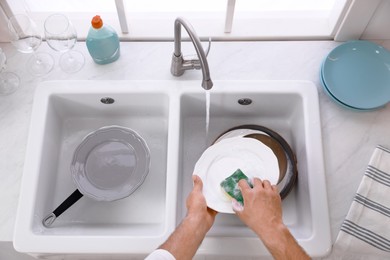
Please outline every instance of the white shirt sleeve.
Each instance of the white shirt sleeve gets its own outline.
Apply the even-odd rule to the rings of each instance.
[[[145,258],[145,260],[176,260],[174,256],[168,251],[163,249],[157,249],[154,251]]]

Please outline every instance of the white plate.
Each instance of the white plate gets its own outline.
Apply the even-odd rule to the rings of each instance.
[[[84,195],[100,201],[114,201],[128,196],[136,190],[143,182],[149,172],[150,160],[150,152],[145,142],[139,134],[128,128],[117,126],[108,126],[99,129],[86,136],[75,151],[71,167],[71,175],[80,192]]]
[[[223,213],[234,213],[231,204],[231,200],[222,190],[220,183],[226,178],[234,173],[237,169],[241,169],[244,174],[250,179],[257,177],[263,180],[268,179],[272,184],[276,184],[279,178],[279,168],[277,158],[270,148],[258,140],[250,138],[233,137],[222,140],[206,149],[196,164],[194,170],[194,174],[198,175],[202,179],[203,185],[203,191],[208,207]]]

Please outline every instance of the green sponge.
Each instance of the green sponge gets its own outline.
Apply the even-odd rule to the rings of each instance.
[[[242,179],[245,179],[252,188],[252,185],[249,180],[247,176],[239,169],[237,169],[234,173],[225,179],[220,183],[220,185],[225,192],[231,197],[242,204],[243,206],[243,199],[242,194],[238,186],[238,182]]]

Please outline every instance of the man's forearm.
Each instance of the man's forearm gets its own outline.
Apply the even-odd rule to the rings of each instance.
[[[293,260],[293,259],[302,260],[311,259],[304,250],[300,246],[285,225],[281,224],[273,230],[265,235],[259,236],[262,240],[264,244],[272,255],[276,260],[281,259],[286,260],[284,259]]]
[[[176,229],[167,240],[167,241],[158,248],[168,250],[176,259],[192,259],[204,238],[211,225],[205,225],[204,220],[198,217],[187,216]]]

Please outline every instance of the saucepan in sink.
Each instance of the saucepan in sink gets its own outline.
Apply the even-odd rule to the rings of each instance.
[[[144,181],[149,171],[150,163],[150,152],[148,147],[144,140],[138,133],[131,129],[119,126],[106,126],[95,131],[87,135],[76,149],[73,158],[71,165],[71,176],[77,188],[72,194],[51,213],[43,219],[42,224],[46,227],[50,227],[59,216],[76,202],[85,195],[86,196],[98,201],[113,201],[125,198],[132,194]]]

